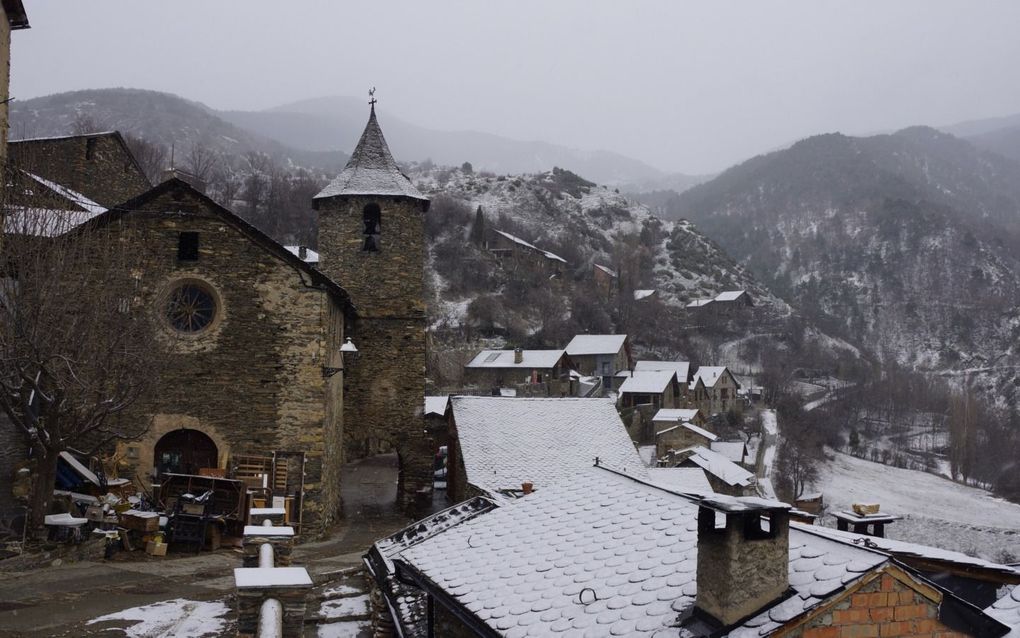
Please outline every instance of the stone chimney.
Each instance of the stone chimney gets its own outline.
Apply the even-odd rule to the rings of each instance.
[[[514,349],[514,363],[519,364],[523,362],[523,351],[520,347]]]
[[[302,245],[298,249],[298,255],[301,260],[307,260],[308,254],[308,250],[306,246]]]
[[[789,506],[783,503],[752,497],[735,497],[713,495],[700,500],[698,518],[697,579],[696,607],[702,614],[706,614],[724,627],[728,627],[749,616],[785,595],[788,591],[789,535]]]

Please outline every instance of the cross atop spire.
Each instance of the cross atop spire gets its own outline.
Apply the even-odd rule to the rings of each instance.
[[[368,93],[370,97],[369,103],[372,110],[374,113],[374,106],[377,101],[374,97],[374,94],[377,89],[373,86]]]

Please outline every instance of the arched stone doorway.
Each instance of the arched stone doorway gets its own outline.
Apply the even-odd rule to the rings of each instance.
[[[161,437],[155,444],[153,466],[158,476],[169,473],[198,474],[200,468],[210,468],[218,466],[218,450],[216,445],[210,437],[198,430],[186,428],[182,428],[169,432]]]

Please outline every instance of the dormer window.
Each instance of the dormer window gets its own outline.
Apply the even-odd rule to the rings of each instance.
[[[363,251],[372,252],[377,252],[380,248],[381,222],[381,210],[378,204],[374,203],[368,203],[363,210],[363,223],[364,227],[363,232],[364,238]]]

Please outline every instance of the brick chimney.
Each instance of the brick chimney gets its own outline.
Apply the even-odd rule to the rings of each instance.
[[[523,362],[523,351],[520,347],[514,349],[514,363],[519,364]]]
[[[726,628],[732,625],[784,596],[788,592],[789,534],[789,506],[783,503],[752,497],[733,497],[714,495],[700,500],[698,518],[697,580],[696,607],[702,614],[706,614]]]

